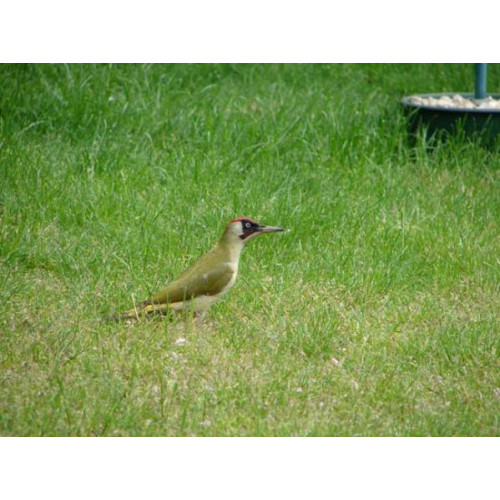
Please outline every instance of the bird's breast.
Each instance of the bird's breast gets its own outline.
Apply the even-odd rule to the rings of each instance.
[[[237,276],[238,271],[237,266],[233,271],[230,279],[226,285],[222,288],[219,294],[217,294],[219,297],[226,293],[234,284]]]

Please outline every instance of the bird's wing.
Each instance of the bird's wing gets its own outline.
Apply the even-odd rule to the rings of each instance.
[[[211,269],[201,274],[196,268],[189,269],[176,280],[152,297],[151,301],[157,303],[172,303],[191,299],[203,295],[213,296],[218,294],[226,288],[234,277],[235,269],[227,263],[221,263],[209,268]]]

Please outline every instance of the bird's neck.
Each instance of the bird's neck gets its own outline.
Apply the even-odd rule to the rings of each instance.
[[[226,253],[230,261],[234,263],[236,266],[238,265],[240,256],[244,245],[244,241],[236,235],[228,233],[224,233],[218,244],[222,251]]]

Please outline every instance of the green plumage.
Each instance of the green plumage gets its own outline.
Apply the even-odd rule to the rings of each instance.
[[[199,259],[196,263],[181,274],[178,278],[156,294],[152,296],[150,302],[157,303],[173,303],[191,299],[201,295],[213,296],[218,294],[228,285],[235,274],[236,270],[230,263],[229,255],[226,249],[222,245],[218,245]]]

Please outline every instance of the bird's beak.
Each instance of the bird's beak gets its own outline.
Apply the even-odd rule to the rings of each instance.
[[[266,226],[259,226],[258,231],[262,233],[279,232],[285,231],[284,230],[284,229],[280,227]]]

